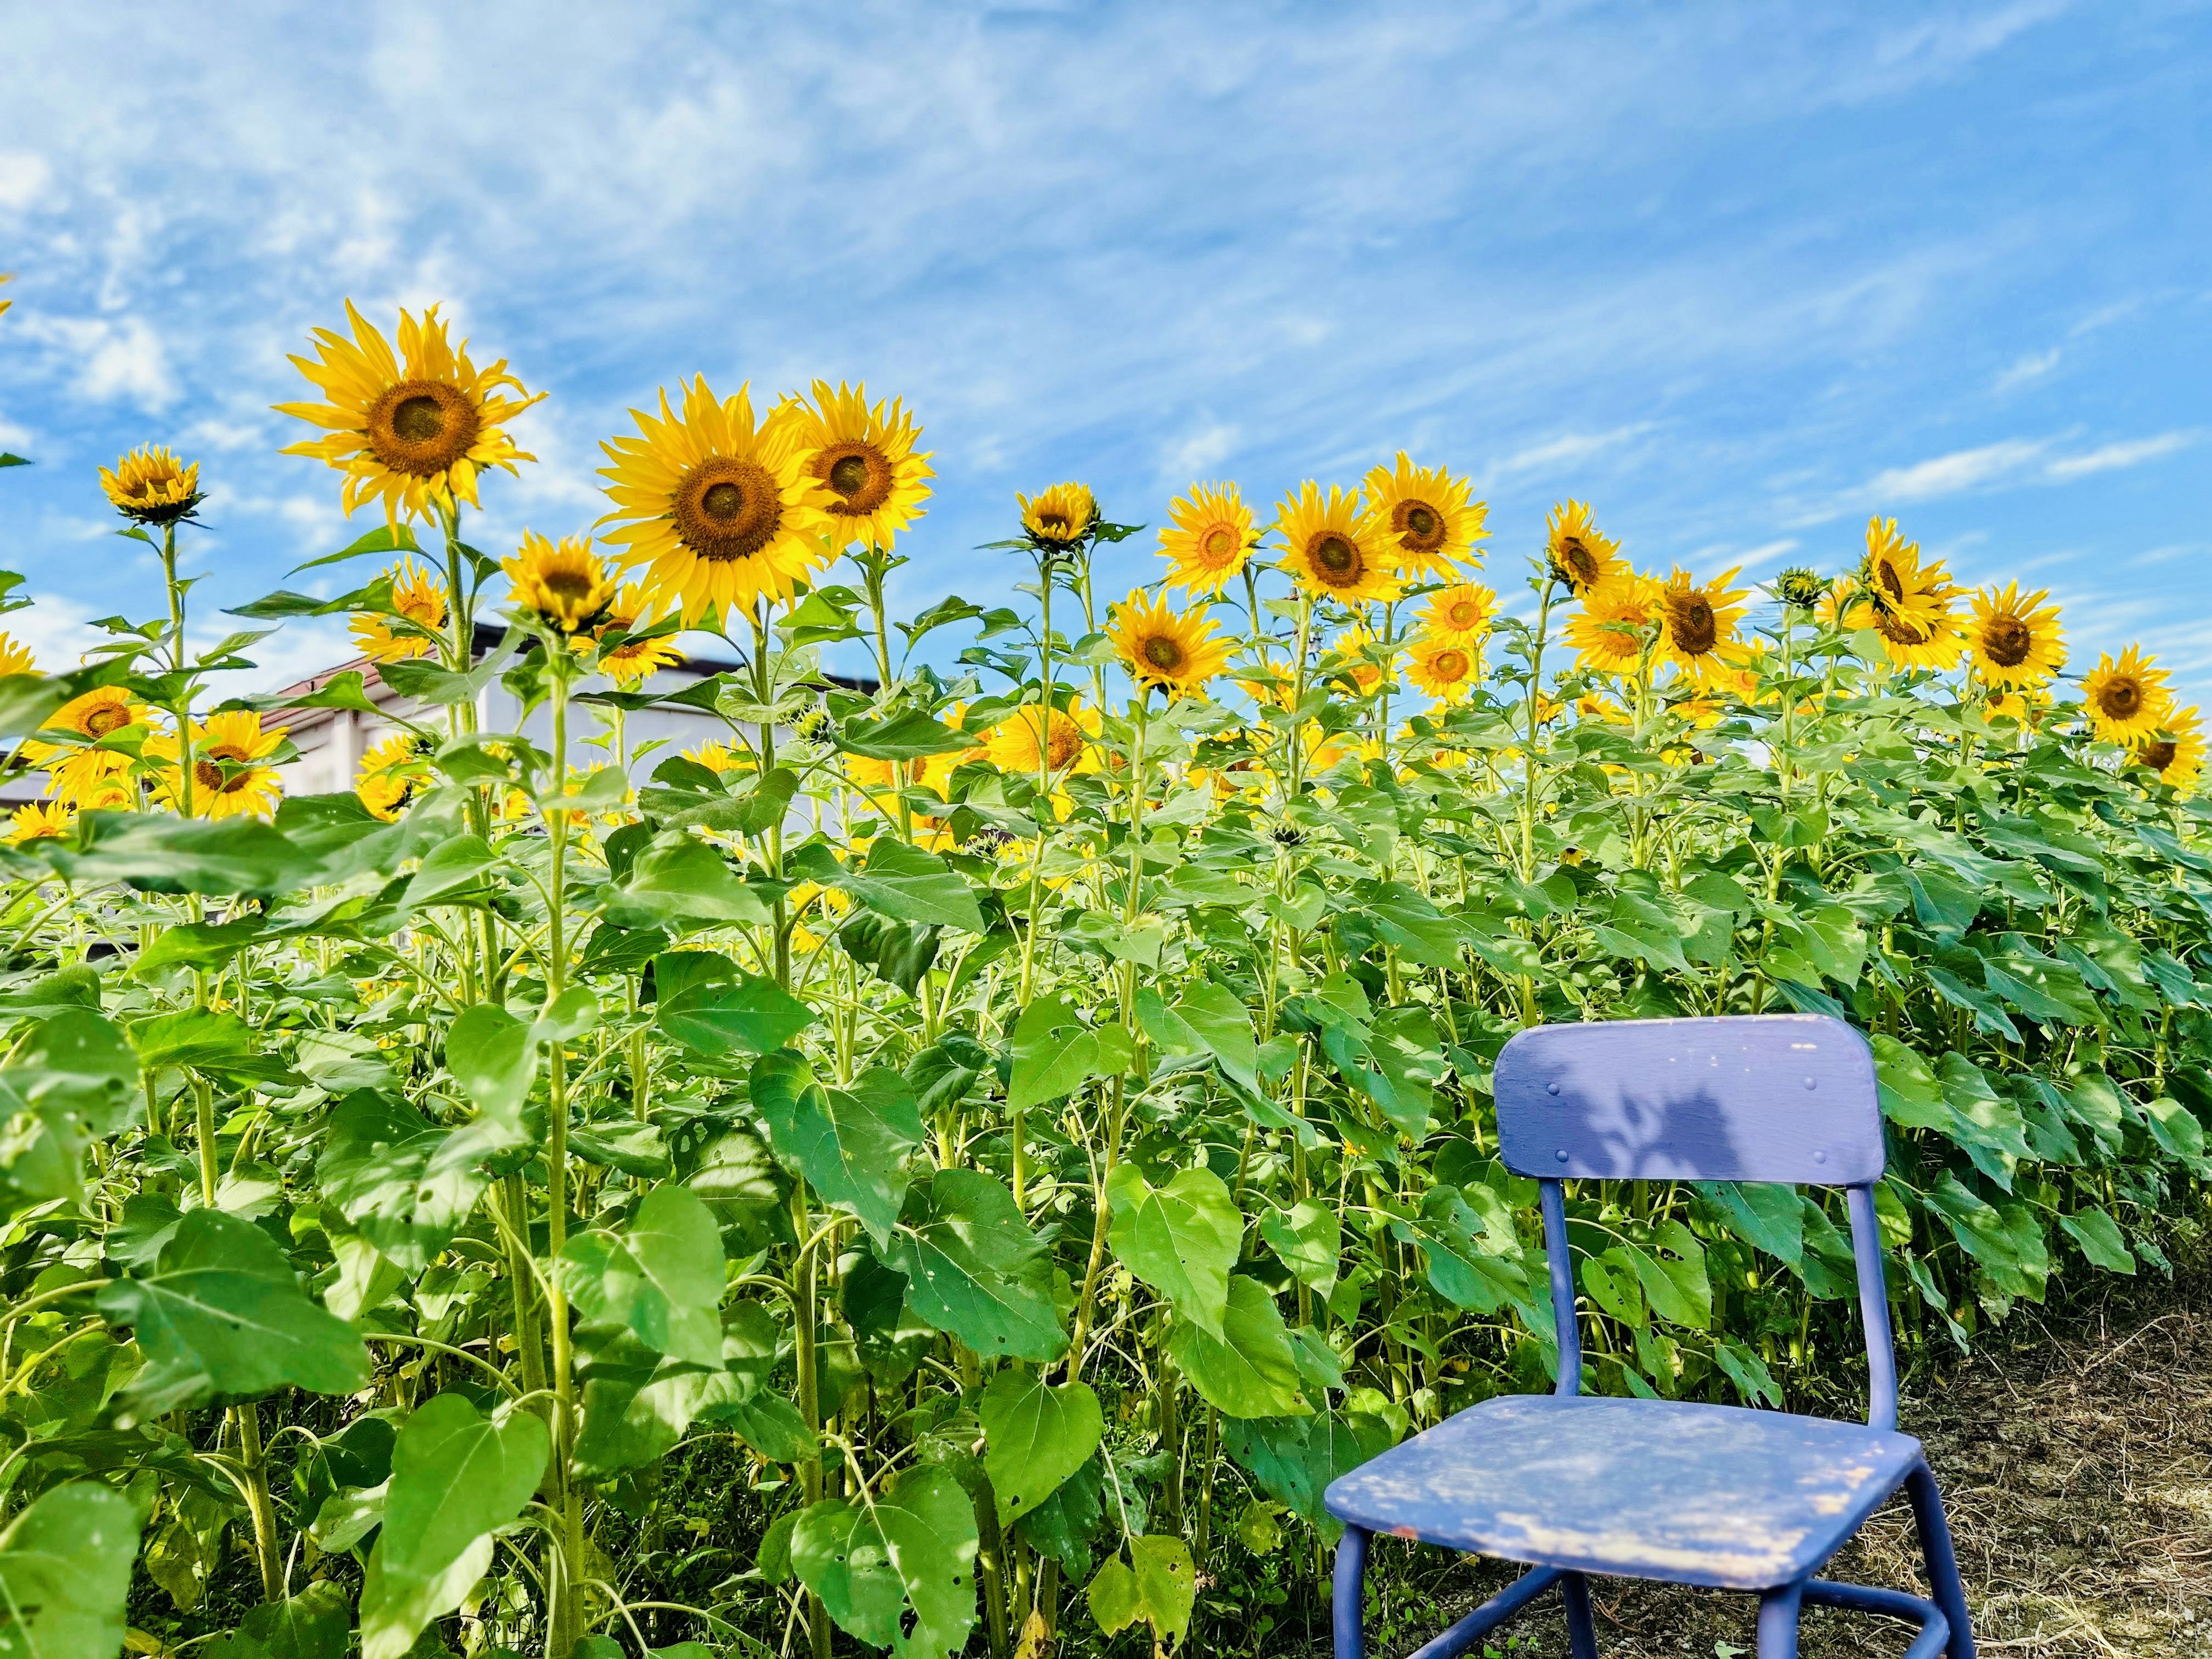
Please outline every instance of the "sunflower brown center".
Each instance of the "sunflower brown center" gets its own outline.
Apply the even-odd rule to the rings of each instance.
[[[874,447],[859,442],[848,442],[825,448],[816,462],[816,473],[841,500],[830,505],[831,513],[842,516],[864,516],[877,510],[889,498],[895,483],[895,473],[888,458]]]
[[[714,563],[730,562],[756,556],[773,541],[781,524],[783,507],[775,481],[765,467],[752,459],[725,456],[710,458],[692,469],[678,487],[671,512],[680,540],[696,556]]]
[[[1166,635],[1155,635],[1144,641],[1140,653],[1146,662],[1157,668],[1171,672],[1180,668],[1184,663],[1185,654],[1179,641]]]
[[[1717,642],[1717,622],[1711,604],[1703,594],[1693,592],[1676,598],[1670,605],[1670,635],[1677,649],[1688,654],[1701,656],[1713,652]]]
[[[1905,591],[1901,579],[1893,565],[1887,559],[1877,562],[1875,568],[1876,579],[1881,587],[1894,600],[1902,600],[1905,595]]]
[[[572,605],[587,598],[595,585],[588,570],[570,566],[556,566],[541,572],[538,578],[540,586],[555,597]]]
[[[1448,620],[1454,628],[1468,629],[1476,625],[1481,619],[1480,608],[1472,601],[1462,600],[1452,603],[1447,612]]]
[[[2101,711],[2112,719],[2124,720],[2133,718],[2144,705],[2143,688],[2139,682],[2130,677],[2119,676],[2108,682],[2097,694],[2097,702]]]
[[[1465,678],[1470,668],[1470,659],[1464,653],[1453,649],[1438,653],[1432,660],[1432,672],[1437,679],[1446,682],[1455,682]]]
[[[1584,587],[1593,585],[1599,572],[1598,561],[1583,542],[1577,537],[1570,536],[1561,538],[1558,551],[1558,562],[1576,586]]]
[[[482,423],[477,409],[458,388],[435,380],[409,380],[387,388],[371,406],[366,420],[366,434],[376,459],[389,470],[421,478],[441,474],[467,454],[480,434]]]
[[[2173,763],[2178,753],[2178,743],[2170,739],[2157,739],[2143,744],[2138,752],[2142,763],[2154,770],[2162,773]]]
[[[1049,769],[1057,770],[1073,763],[1081,752],[1083,743],[1081,733],[1072,720],[1055,719],[1050,723],[1046,746],[1046,762]]]
[[[1434,551],[1442,546],[1445,538],[1443,520],[1436,510],[1425,503],[1413,501],[1400,502],[1394,512],[1394,526],[1399,532],[1401,544],[1409,550],[1425,553]]]
[[[209,747],[193,767],[194,781],[204,788],[216,793],[229,793],[245,788],[252,781],[253,773],[251,769],[241,769],[228,777],[222,762],[228,762],[244,769],[252,759],[244,750],[234,744],[219,744]]]
[[[81,719],[78,728],[82,735],[96,739],[130,724],[132,717],[125,706],[112,702],[104,702],[93,706]]]
[[[1310,561],[1318,577],[1333,586],[1348,586],[1358,580],[1362,563],[1358,548],[1342,535],[1332,532],[1321,534],[1310,545]]]
[[[1930,636],[1929,633],[1881,607],[1872,607],[1875,629],[1887,641],[1908,647],[1924,645]]]
[[[1200,551],[1212,559],[1225,559],[1232,552],[1236,544],[1236,536],[1229,526],[1218,525],[1207,529],[1200,543]]]
[[[2003,668],[2015,668],[2027,659],[2033,646],[2033,636],[2029,628],[2020,618],[2008,615],[2001,615],[1993,618],[1985,628],[1983,644],[1985,653],[1992,662]]]

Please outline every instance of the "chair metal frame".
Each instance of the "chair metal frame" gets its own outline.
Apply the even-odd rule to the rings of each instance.
[[[1844,1023],[1821,1016],[1765,1015],[1547,1026],[1518,1032],[1499,1054],[1493,1085],[1502,1161],[1513,1172],[1539,1179],[1553,1306],[1559,1344],[1556,1397],[1579,1397],[1583,1364],[1564,1188],[1565,1179],[1731,1180],[1845,1188],[1870,1376],[1869,1427],[1896,1431],[1898,1382],[1874,1190],[1884,1170],[1883,1133],[1870,1051],[1863,1037]],[[1799,1616],[1804,1605],[1829,1606],[1914,1620],[1921,1627],[1904,1659],[1974,1659],[1975,1648],[1945,1510],[1924,1453],[1877,1500],[1908,1492],[1934,1598],[1819,1578],[1820,1561],[1792,1581],[1759,1588],[1759,1659],[1797,1659]],[[1598,1659],[1587,1576],[1582,1570],[1540,1564],[1424,1645],[1410,1659],[1454,1659],[1555,1585],[1562,1592],[1574,1659]],[[1358,1470],[1332,1485],[1325,1501],[1347,1528],[1335,1556],[1333,1622],[1336,1659],[1365,1659],[1362,1595],[1370,1530],[1340,1509],[1340,1490],[1359,1480]],[[1637,1575],[1664,1582],[1698,1583],[1655,1570]]]

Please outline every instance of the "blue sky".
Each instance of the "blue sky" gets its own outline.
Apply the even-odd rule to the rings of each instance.
[[[581,529],[599,513],[596,444],[663,386],[702,370],[721,391],[855,377],[918,408],[939,477],[901,598],[1001,598],[1018,572],[974,546],[1008,532],[1014,491],[1082,477],[1115,517],[1152,523],[1193,478],[1233,477],[1263,504],[1308,477],[1347,483],[1398,449],[1474,475],[1492,505],[1491,580],[1509,586],[1555,499],[1584,497],[1641,565],[1842,568],[1878,509],[1971,583],[2021,578],[2064,601],[2076,668],[2134,639],[2160,651],[2189,689],[2212,693],[2212,9],[2189,3],[1729,4],[1691,6],[440,6],[14,7],[0,73],[0,268],[19,273],[0,330],[0,443],[39,462],[0,476],[0,556],[43,600],[30,632],[52,656],[76,649],[85,618],[158,605],[158,575],[105,515],[94,468],[137,441],[166,441],[201,459],[211,532],[195,541],[202,609],[250,599],[344,539],[334,472],[274,452],[304,434],[266,406],[303,394],[286,357],[353,298],[374,316],[441,300],[474,343],[552,395],[520,426],[539,464],[488,485],[480,545]],[[349,655],[337,622],[264,646],[264,677],[280,681]]]

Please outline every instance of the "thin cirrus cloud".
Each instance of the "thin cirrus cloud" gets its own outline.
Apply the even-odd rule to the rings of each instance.
[[[1015,491],[1082,477],[1120,521],[1156,525],[1189,481],[1231,477],[1261,505],[1311,477],[1348,483],[1401,448],[1478,480],[1495,531],[1487,579],[1509,594],[1555,500],[1583,498],[1644,565],[1791,562],[1843,568],[1866,514],[1891,514],[1975,582],[2047,558],[2054,586],[2094,595],[2137,554],[2189,540],[2203,511],[2180,459],[2198,443],[2212,179],[2185,124],[2212,93],[2212,15],[2175,0],[2124,9],[1990,0],[1784,10],[1737,0],[1692,8],[1384,1],[1369,8],[859,4],[832,25],[802,9],[397,3],[344,15],[247,0],[220,9],[38,8],[12,20],[0,98],[0,238],[18,305],[0,324],[0,432],[39,465],[0,475],[0,533],[39,591],[96,615],[155,603],[155,574],[130,557],[88,558],[92,467],[140,441],[186,447],[211,489],[197,607],[242,602],[345,538],[329,472],[275,451],[301,434],[268,406],[302,394],[288,358],[354,299],[373,318],[439,301],[475,345],[552,395],[516,425],[536,464],[487,482],[478,545],[591,524],[600,441],[690,374],[764,398],[823,374],[903,398],[924,419],[939,491],[894,585],[900,600],[1006,598],[1022,571],[977,546],[1006,535]],[[2175,560],[2170,602],[2142,616],[2147,642],[2181,635],[2212,600],[2212,580]],[[1149,534],[1110,551],[1102,581],[1152,579]],[[343,568],[301,574],[334,593]]]

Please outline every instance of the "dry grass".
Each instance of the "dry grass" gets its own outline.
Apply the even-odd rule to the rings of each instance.
[[[2172,1659],[2212,1651],[2212,1276],[2191,1275],[2183,1284],[2120,1286],[2097,1305],[2076,1309],[2057,1333],[2021,1317],[2008,1349],[1990,1349],[1906,1392],[1902,1425],[1924,1440],[1949,1507],[1981,1652],[2009,1659]],[[1702,1659],[1756,1650],[1751,1600],[1615,1581],[1600,1587],[1600,1647],[1608,1659]],[[1832,1565],[1828,1576],[1924,1591],[1910,1513],[1900,1497]],[[1818,1610],[1805,1619],[1803,1659],[1879,1659],[1904,1651],[1905,1626]],[[1452,1565],[1434,1590],[1453,1617],[1508,1576],[1489,1564]],[[1497,1650],[1519,1659],[1555,1659],[1567,1651],[1564,1623],[1554,1613],[1508,1628],[1521,1642]]]

